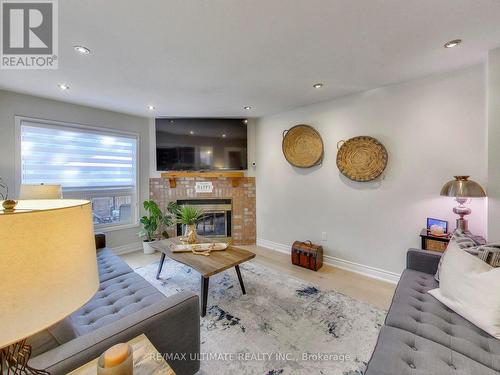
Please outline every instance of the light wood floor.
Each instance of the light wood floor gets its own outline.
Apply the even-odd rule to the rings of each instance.
[[[241,246],[257,254],[257,256],[251,261],[278,270],[284,274],[310,282],[326,289],[334,290],[383,309],[388,309],[395,289],[395,285],[358,274],[327,265],[323,265],[321,269],[316,272],[292,265],[290,261],[290,257],[286,254],[256,246]],[[159,260],[160,254],[146,255],[141,251],[122,255],[121,257],[133,268],[138,268]]]

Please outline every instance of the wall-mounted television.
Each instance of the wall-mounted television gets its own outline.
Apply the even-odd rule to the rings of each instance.
[[[226,170],[247,170],[247,128],[245,119],[187,118],[157,118],[155,122],[156,128],[156,158],[158,171],[193,171]]]

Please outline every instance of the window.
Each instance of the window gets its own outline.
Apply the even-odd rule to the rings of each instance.
[[[86,199],[92,202],[94,225],[101,228],[137,223],[137,193],[136,189],[137,173],[137,136],[98,130],[91,128],[32,120],[21,119],[20,124],[20,139],[21,151],[20,166],[21,184],[62,184],[64,198]]]

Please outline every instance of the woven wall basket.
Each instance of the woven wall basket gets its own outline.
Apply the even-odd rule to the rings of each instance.
[[[283,132],[282,149],[284,155],[287,161],[293,166],[301,168],[308,168],[322,163],[323,155],[323,142],[319,133],[312,126],[300,124],[295,126],[290,129]]]
[[[338,145],[343,142],[337,154],[337,164],[338,168],[342,174],[352,180],[364,182],[373,180],[380,176],[385,169],[387,164],[388,156],[386,149],[377,139],[366,136],[358,136],[345,141],[340,141]]]

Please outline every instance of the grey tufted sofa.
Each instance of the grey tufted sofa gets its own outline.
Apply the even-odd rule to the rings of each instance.
[[[47,369],[52,375],[65,374],[95,358],[112,345],[121,342],[125,342],[143,333],[147,336],[160,353],[171,353],[176,360],[168,360],[177,375],[190,375],[199,371],[200,332],[199,297],[192,293],[184,292],[167,298],[134,271],[109,249],[105,248],[105,237],[101,234],[96,234],[97,258],[100,282],[100,288],[94,297],[79,310],[51,329],[42,339],[34,340],[36,344],[33,348],[35,357],[29,361],[33,367]],[[181,359],[184,353],[186,359]]]
[[[440,253],[429,251],[410,249],[407,254],[407,268],[403,273],[394,295],[385,323],[380,332],[377,344],[367,368],[365,375],[494,375],[500,375],[500,340],[494,338],[451,310],[426,292],[439,286],[434,278],[441,255]],[[493,287],[500,288],[500,286],[481,286],[477,287]]]

